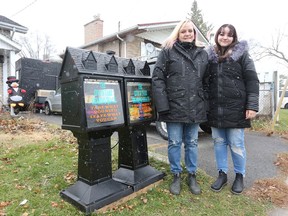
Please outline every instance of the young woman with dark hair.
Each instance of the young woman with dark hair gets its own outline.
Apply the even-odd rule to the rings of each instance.
[[[231,189],[232,193],[237,194],[241,194],[244,188],[243,177],[245,176],[246,160],[246,152],[244,140],[244,129],[252,126],[250,120],[255,117],[258,110],[259,86],[259,82],[253,61],[248,52],[248,45],[246,41],[238,41],[237,33],[235,27],[230,24],[223,24],[217,31],[215,37],[215,45],[211,46],[206,49],[209,60],[209,101],[208,122],[212,130],[212,137],[214,141],[214,151],[219,175],[217,179],[211,186],[212,190],[218,192],[227,184],[228,161],[227,152],[228,146],[230,150],[234,167],[234,172],[236,176]]]

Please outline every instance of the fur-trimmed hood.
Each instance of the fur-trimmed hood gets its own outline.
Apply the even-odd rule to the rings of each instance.
[[[243,40],[244,41],[239,41],[232,49],[232,53],[228,59],[226,60],[229,61],[237,61],[243,54],[243,53],[248,51],[249,49],[247,41]],[[205,50],[208,54],[208,58],[210,62],[217,63],[219,58],[215,51],[214,46],[210,46],[205,49]]]

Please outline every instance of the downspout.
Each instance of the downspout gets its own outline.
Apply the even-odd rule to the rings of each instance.
[[[16,28],[14,26],[13,29],[11,36],[11,40],[12,39],[16,31]]]
[[[126,41],[118,35],[118,32],[117,35],[116,35],[118,39],[122,42],[123,42],[124,46],[124,56],[123,56],[125,59],[126,57]],[[121,48],[119,45],[119,53],[120,55],[118,56],[123,57],[121,56]]]

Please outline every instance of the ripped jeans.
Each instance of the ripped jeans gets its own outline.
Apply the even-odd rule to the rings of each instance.
[[[216,160],[217,166],[218,171],[221,170],[226,173],[227,173],[228,169],[228,162],[227,149],[229,145],[229,147],[234,167],[234,172],[237,173],[241,173],[244,177],[245,175],[246,161],[246,152],[244,140],[244,128],[216,128],[212,127],[212,137],[214,141],[214,152]]]
[[[188,173],[192,173],[196,172],[197,168],[198,150],[198,132],[199,124],[191,123],[192,124],[182,123],[167,122],[168,142],[168,157],[170,165],[170,169],[173,174],[182,173],[181,160],[181,150],[182,142],[184,143],[185,157],[185,163],[186,169]]]

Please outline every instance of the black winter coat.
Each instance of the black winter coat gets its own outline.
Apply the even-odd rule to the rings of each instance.
[[[241,41],[233,47],[231,56],[223,62],[218,63],[218,57],[213,47],[212,46],[207,49],[209,61],[209,105],[208,118],[210,126],[218,128],[246,128],[251,126],[250,121],[245,119],[246,114],[246,110],[251,110],[258,111],[259,101],[259,83],[253,60],[250,58],[248,51],[248,46],[246,41]]]
[[[199,48],[194,45],[190,48],[184,47],[177,41],[171,49],[163,49],[158,56],[158,58],[153,72],[152,83],[153,96],[157,111],[159,114],[159,120],[166,122],[199,123],[207,121],[207,115],[206,111],[207,105],[207,101],[204,94],[202,81],[208,64],[208,57],[203,48]]]

